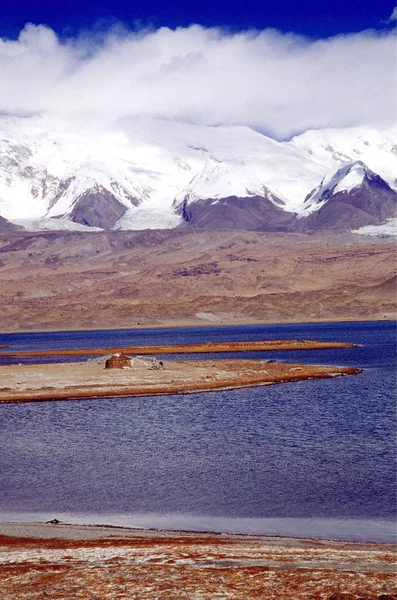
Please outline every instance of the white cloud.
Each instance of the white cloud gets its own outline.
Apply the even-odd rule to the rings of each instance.
[[[52,30],[44,26],[27,24],[17,41],[0,40],[0,111],[10,114],[90,112],[112,118],[140,115],[178,119],[205,124],[246,124],[284,138],[308,128],[349,126],[362,124],[387,125],[396,118],[395,88],[395,35],[392,31],[380,32],[370,31],[315,41],[273,30],[251,31],[236,33],[195,25],[187,28],[150,30],[130,32],[119,28],[109,32],[100,40],[88,35],[61,42]]]
[[[395,7],[388,20],[388,22],[397,21],[397,7]]]

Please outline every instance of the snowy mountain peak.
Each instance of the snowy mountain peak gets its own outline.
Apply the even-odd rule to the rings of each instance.
[[[332,195],[341,192],[349,192],[363,183],[366,178],[370,178],[376,175],[361,161],[355,161],[343,165],[343,166],[331,172],[324,177],[320,185],[306,197],[305,202],[308,211],[319,209],[319,203],[324,202]]]
[[[352,190],[368,179],[378,176],[392,188],[397,188],[397,154],[396,129],[380,132],[365,127],[342,130],[309,131],[286,142],[277,142],[247,127],[210,127],[153,119],[134,118],[117,121],[99,122],[36,116],[28,118],[0,117],[0,215],[10,220],[31,219],[29,226],[43,218],[52,218],[103,228],[132,228],[173,227],[180,223],[181,208],[205,200],[219,202],[232,197],[242,199],[240,212],[252,205],[255,198],[267,199],[260,209],[270,215],[273,206],[285,212],[303,217],[318,209],[326,194]]]
[[[247,165],[243,160],[237,161],[221,161],[211,157],[206,163],[203,168],[192,180],[176,197],[173,205],[179,213],[182,205],[187,203],[190,204],[196,201],[209,199],[214,200],[235,196],[240,198],[255,196],[267,197],[280,206],[284,206],[285,202],[277,197],[268,189],[260,175],[261,174],[249,176],[247,172]]]
[[[378,175],[370,170],[362,161],[356,161],[343,166],[335,172],[324,178],[322,182],[306,200],[310,213],[305,221],[306,226],[313,229],[342,229],[355,230],[361,227],[380,225],[397,214],[397,193],[389,186],[387,182]]]

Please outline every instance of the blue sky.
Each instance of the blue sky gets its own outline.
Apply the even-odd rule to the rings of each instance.
[[[323,38],[338,34],[362,31],[370,28],[377,29],[388,27],[385,23],[395,7],[394,0],[206,0],[191,2],[184,0],[174,0],[167,2],[155,0],[16,0],[1,0],[0,37],[16,38],[27,22],[49,25],[60,36],[73,36],[82,29],[107,28],[116,21],[121,21],[128,27],[151,25],[155,27],[166,26],[170,27],[185,26],[196,23],[209,27],[214,26],[226,26],[236,29],[264,28],[272,27],[284,32],[290,31],[314,38]]]

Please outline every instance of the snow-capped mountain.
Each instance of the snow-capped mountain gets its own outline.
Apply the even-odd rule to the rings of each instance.
[[[397,215],[397,194],[386,181],[372,171],[360,160],[352,163],[348,163],[326,176],[320,185],[306,198],[305,202],[312,207],[316,207],[306,219],[306,227],[313,229],[353,229],[381,223],[388,219]]]
[[[67,228],[86,226],[115,229],[171,228],[185,222],[198,227],[231,227],[253,229],[303,229],[308,222],[312,227],[334,226],[335,215],[314,219],[311,214],[323,215],[325,208],[332,200],[334,207],[343,193],[352,209],[361,211],[359,196],[367,195],[366,206],[372,216],[368,221],[358,219],[354,227],[378,223],[394,215],[397,181],[397,128],[379,132],[365,127],[336,130],[309,131],[286,142],[277,142],[247,127],[207,127],[154,119],[127,119],[105,123],[75,117],[64,120],[49,116],[28,118],[0,117],[0,216],[29,228],[46,226],[43,219],[59,220]],[[372,200],[368,200],[369,189]]]
[[[364,182],[377,176],[367,168],[364,163],[360,161],[348,162],[334,172],[331,171],[322,181],[320,185],[305,199],[305,204],[312,206],[317,205],[320,209],[320,204],[326,202],[330,197],[343,192],[349,193],[355,188],[362,186]]]

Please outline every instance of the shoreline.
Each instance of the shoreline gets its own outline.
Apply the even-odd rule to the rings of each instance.
[[[160,537],[201,539],[207,537],[220,540],[245,540],[264,541],[278,545],[301,545],[305,547],[309,544],[331,544],[336,546],[369,547],[391,548],[397,552],[397,538],[380,540],[368,539],[357,539],[317,535],[312,533],[279,533],[227,530],[204,528],[191,528],[193,523],[188,526],[179,525],[173,526],[120,524],[108,522],[96,522],[101,516],[91,517],[92,523],[89,516],[77,518],[72,516],[51,511],[51,513],[31,513],[32,521],[29,517],[21,520],[8,520],[13,513],[2,513],[7,519],[0,521],[0,539],[5,537],[14,538],[24,538],[28,540],[47,540],[54,539],[87,541],[88,540],[104,540],[146,538],[156,538]],[[369,522],[373,524],[377,519],[363,519],[363,522]],[[55,514],[65,520],[50,517]],[[18,513],[17,519],[26,513]],[[389,524],[395,523],[390,519]]]
[[[305,547],[310,544],[319,545],[350,546],[354,548],[365,547],[373,547],[388,548],[397,550],[397,540],[395,544],[385,541],[358,541],[315,537],[253,533],[223,532],[209,530],[173,529],[158,527],[137,527],[122,525],[66,523],[62,522],[56,523],[37,521],[0,521],[0,538],[14,538],[38,541],[43,540],[60,539],[69,541],[108,540],[122,539],[131,540],[138,538],[191,538],[196,539],[209,538],[221,541],[235,540],[237,541],[246,540],[261,541],[278,546],[295,545]]]
[[[219,327],[229,327],[267,325],[303,325],[333,323],[371,323],[380,323],[387,322],[394,323],[397,321],[397,317],[393,318],[389,315],[377,318],[373,315],[367,317],[363,316],[358,319],[349,317],[343,318],[339,317],[335,318],[303,320],[274,320],[236,319],[226,322],[203,320],[185,320],[173,322],[152,322],[139,324],[135,323],[130,326],[118,326],[95,328],[80,326],[72,326],[66,329],[56,327],[51,329],[43,328],[38,329],[34,328],[30,329],[10,329],[2,328],[0,334],[8,335],[30,333],[61,333],[99,331],[129,331],[149,329],[154,330],[160,329],[169,330],[182,328]]]

